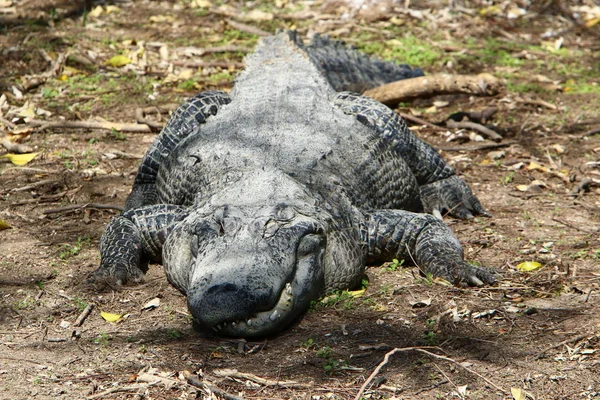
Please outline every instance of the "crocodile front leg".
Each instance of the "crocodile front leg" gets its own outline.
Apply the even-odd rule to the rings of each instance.
[[[178,107],[173,113],[165,126],[147,151],[139,167],[133,186],[132,191],[127,200],[125,208],[127,210],[157,203],[159,199],[156,190],[156,179],[160,165],[183,139],[192,134],[196,133],[209,117],[217,114],[219,108],[224,105],[230,103],[231,99],[227,93],[220,91],[205,91],[191,98]]]
[[[463,282],[473,285],[493,284],[496,280],[493,274],[489,271],[464,262],[462,248],[450,230],[443,222],[428,214],[421,214],[400,210],[379,210],[369,216],[365,240],[368,249],[367,262],[379,262],[390,261],[395,258],[405,260],[412,264],[417,265],[422,271],[445,279],[456,284]]]
[[[183,207],[160,204],[127,211],[112,220],[108,225],[100,241],[101,262],[99,268],[92,273],[87,280],[91,283],[102,282],[121,284],[141,281],[146,270],[148,261],[162,263],[162,248],[170,231],[182,220],[188,215],[188,211]]]

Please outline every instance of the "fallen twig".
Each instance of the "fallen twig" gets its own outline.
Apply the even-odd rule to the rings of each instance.
[[[90,314],[94,307],[94,303],[89,303],[80,314],[75,321],[73,325],[77,327],[81,326],[85,320]]]
[[[154,121],[147,118],[146,117],[143,109],[141,108],[136,108],[135,112],[135,116],[136,120],[139,124],[143,124],[148,125],[151,129],[151,130],[155,132],[159,132],[162,128],[162,124],[160,124]]]
[[[110,205],[95,203],[85,203],[87,204],[73,205],[67,206],[54,209],[44,210],[43,214],[47,215],[52,214],[66,212],[86,208],[107,209],[111,209],[119,211],[123,211],[125,209],[121,206],[114,205]]]
[[[477,95],[494,95],[500,92],[503,87],[501,81],[489,74],[480,74],[475,76],[469,75],[461,75],[439,74],[401,80],[389,83],[366,91],[364,94],[388,105],[396,104],[400,102],[412,100],[416,98],[425,98],[445,94],[452,94],[463,93]]]
[[[231,20],[227,20],[227,22],[231,27],[235,29],[246,33],[253,34],[259,36],[268,36],[271,34],[270,33],[261,29],[241,22],[230,19]]]
[[[252,374],[240,372],[234,369],[222,369],[213,371],[214,376],[222,377],[244,379],[266,386],[276,386],[288,388],[299,389],[307,389],[313,386],[312,384],[308,384],[300,383],[293,381],[279,381],[262,378]]]
[[[508,142],[496,143],[487,143],[479,145],[471,146],[458,146],[440,147],[436,147],[442,151],[476,151],[496,148],[507,147],[518,142],[513,141],[506,141]]]
[[[469,129],[477,131],[487,138],[491,140],[498,141],[502,141],[502,136],[490,129],[480,124],[474,122],[466,121],[457,122],[453,120],[446,120],[446,126],[450,128],[459,129]]]
[[[452,114],[447,118],[458,122],[462,121],[465,117],[469,120],[475,122],[484,124],[499,110],[495,107],[489,107],[481,111],[469,111],[463,112],[465,111],[457,112]]]
[[[120,386],[122,387],[117,386],[113,387],[98,393],[87,397],[88,400],[92,400],[100,398],[113,393],[122,392],[127,392],[136,391],[140,389],[145,388],[153,385],[149,384],[134,384],[136,385],[124,386]]]
[[[586,132],[581,135],[582,138],[585,137],[594,135],[600,133],[600,128],[596,128],[591,130],[590,130]]]
[[[390,357],[396,353],[403,352],[413,351],[425,354],[428,356],[433,358],[450,362],[462,368],[466,371],[482,379],[488,384],[503,393],[508,395],[507,391],[501,388],[485,377],[460,363],[450,358],[433,353],[422,348],[414,347],[408,347],[406,348],[396,348],[386,353],[383,360],[375,369],[363,384],[354,399],[355,400],[360,400],[364,392],[371,382],[385,365],[389,362]]]
[[[217,395],[222,397],[227,400],[244,400],[241,397],[233,395],[222,390],[214,386],[200,380],[197,376],[192,375],[187,378],[187,383],[190,385],[198,388],[207,390],[216,394]]]
[[[564,345],[579,341],[580,340],[584,339],[589,336],[591,335],[587,334],[583,334],[572,338],[564,340],[557,344],[552,346],[548,347],[542,351],[536,356],[535,360],[542,358],[545,353],[551,350],[555,349]]]
[[[516,98],[515,101],[519,103],[526,104],[541,106],[549,109],[556,110],[559,108],[555,105],[540,99],[528,99]]]
[[[79,129],[97,129],[113,131],[114,130],[121,132],[148,133],[151,133],[151,128],[145,124],[120,123],[104,121],[105,122],[89,121],[57,121],[49,122],[33,120],[29,122],[30,126],[38,127],[39,130],[44,130],[52,128]]]
[[[172,61],[173,65],[179,66],[187,68],[204,68],[208,67],[229,68],[242,69],[244,66],[244,64],[239,62],[219,61],[180,61],[174,60],[176,61]]]
[[[397,113],[404,119],[418,124],[425,125],[437,131],[441,131],[445,132],[448,130],[444,128],[427,121],[412,115],[403,113]]]
[[[50,179],[45,179],[28,185],[17,188],[11,189],[11,192],[20,192],[29,190],[34,189],[40,186],[47,184],[59,182],[57,180],[53,178],[48,178]]]
[[[15,143],[11,141],[6,138],[4,138],[0,140],[0,145],[2,145],[7,151],[11,153],[22,154],[34,152],[32,148],[26,145]]]

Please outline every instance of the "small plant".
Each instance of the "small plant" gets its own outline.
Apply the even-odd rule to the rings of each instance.
[[[330,346],[325,346],[317,351],[316,355],[320,358],[329,358],[332,354],[333,353],[332,350]]]
[[[62,260],[65,260],[74,256],[78,255],[81,250],[83,246],[90,243],[90,237],[78,237],[77,241],[74,245],[66,244],[62,244],[62,250],[59,254],[59,258]]]
[[[183,337],[183,333],[180,330],[176,329],[168,329],[167,332],[170,337],[176,339]]]
[[[96,344],[102,345],[103,346],[107,346],[109,342],[110,338],[107,333],[103,332],[97,337],[93,339],[93,343]]]
[[[84,310],[88,305],[88,303],[83,300],[78,298],[74,298],[73,301],[77,307],[80,312]]]
[[[386,266],[386,270],[389,271],[393,272],[395,271],[404,264],[404,260],[393,259],[391,263],[390,263]]]
[[[507,185],[513,181],[514,179],[515,172],[514,171],[510,171],[509,173],[501,178],[501,184],[506,185]]]
[[[425,324],[425,326],[426,330],[424,334],[424,338],[426,342],[429,346],[433,346],[437,345],[437,336],[435,330],[437,322],[435,319],[428,319]]]
[[[111,136],[116,140],[123,141],[127,140],[127,136],[124,133],[117,130],[113,128],[111,131]]]
[[[311,338],[310,338],[305,341],[306,342],[301,343],[301,347],[306,349],[309,350],[315,347],[316,345],[313,339]]]
[[[348,310],[354,308],[354,298],[348,290],[342,290],[340,291],[334,291],[332,292],[321,300],[319,303],[326,307],[335,307],[342,304],[343,309]]]

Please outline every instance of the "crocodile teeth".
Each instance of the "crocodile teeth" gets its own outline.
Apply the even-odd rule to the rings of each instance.
[[[269,319],[272,321],[274,321],[279,317],[279,313],[280,314],[278,310],[276,310],[270,315]]]
[[[232,327],[236,327],[236,322],[231,322]]]
[[[248,319],[247,324],[248,326],[252,326],[252,320],[250,319]]]
[[[287,284],[286,285],[285,290],[287,294],[291,296],[293,294],[291,285],[289,283]]]

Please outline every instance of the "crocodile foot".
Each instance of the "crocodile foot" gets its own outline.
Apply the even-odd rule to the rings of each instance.
[[[466,183],[456,175],[451,177],[434,182],[421,186],[420,193],[425,212],[430,213],[439,218],[441,217],[442,213],[447,211],[452,216],[462,219],[472,219],[474,215],[491,216],[491,214],[485,209]]]

